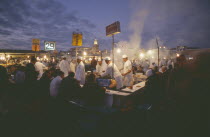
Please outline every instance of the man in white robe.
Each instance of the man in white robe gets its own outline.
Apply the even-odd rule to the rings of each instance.
[[[122,76],[120,72],[115,64],[114,65],[113,64],[110,57],[106,57],[105,60],[105,61],[107,64],[108,65],[106,70],[104,74],[100,75],[103,77],[108,75],[112,76],[110,77],[115,79],[117,83],[117,87],[115,88],[119,89],[123,87],[123,83]],[[113,65],[114,67],[114,68],[113,70]]]
[[[124,62],[123,69],[122,77],[123,75],[124,77],[123,82],[124,86],[129,87],[133,86],[133,81],[132,66],[130,59],[129,61],[127,55],[123,55],[122,57]]]
[[[74,60],[73,59],[70,63],[70,72],[74,72],[75,74],[76,70],[76,61]]]
[[[77,66],[76,70],[75,77],[79,82],[80,80],[80,84],[83,85],[85,84],[85,67],[83,62],[82,61],[82,57],[78,57],[77,60],[78,65]]]
[[[64,72],[64,77],[67,77],[69,72],[69,64],[65,57],[64,57],[62,61],[60,62],[59,67],[62,72]]]
[[[102,60],[100,59],[98,59],[96,67],[96,74],[98,75],[102,75],[105,71],[102,65]]]
[[[44,72],[43,70],[47,67],[46,66],[40,62],[36,61],[35,65],[34,63],[35,70],[39,73],[37,79],[37,80],[41,80],[40,79],[42,76]]]

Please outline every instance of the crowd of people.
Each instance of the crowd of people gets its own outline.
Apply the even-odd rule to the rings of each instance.
[[[126,105],[129,109],[126,111],[132,111],[138,108],[139,105],[145,104],[149,104],[152,106],[153,118],[152,116],[153,122],[147,130],[151,131],[148,135],[155,136],[152,132],[152,130],[160,132],[161,128],[166,128],[166,132],[162,130],[166,134],[177,131],[170,136],[202,136],[208,133],[209,123],[209,108],[210,74],[210,58],[209,54],[202,53],[192,62],[189,63],[183,55],[177,58],[175,64],[169,63],[159,67],[154,63],[145,69],[144,64],[133,64],[126,55],[121,56],[124,63],[123,68],[118,69],[116,65],[112,63],[111,58],[107,57],[103,60],[100,59],[91,61],[92,72],[87,75],[85,71],[85,66],[81,57],[69,64],[65,57],[58,65],[59,69],[47,67],[35,59],[37,58],[31,58],[31,62],[24,67],[19,65],[14,72],[14,78],[10,78],[6,68],[0,65],[0,117],[4,117],[10,114],[23,112],[31,115],[36,118],[39,117],[46,118],[53,112],[60,110],[60,106],[66,106],[69,101],[79,101],[88,106],[103,106],[103,101],[106,91],[106,89],[98,85],[96,78],[108,77],[116,81],[116,90],[126,87],[132,88],[134,83],[133,74],[137,73],[141,73],[147,76],[146,84],[142,91],[138,91],[130,95]],[[65,113],[65,109],[58,113]],[[139,117],[133,117],[134,120]],[[104,61],[107,65],[103,65]],[[160,123],[161,127],[157,127]],[[191,132],[193,130],[196,132]],[[160,134],[164,136],[161,132]]]

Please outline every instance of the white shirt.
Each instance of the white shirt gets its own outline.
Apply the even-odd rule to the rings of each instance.
[[[59,88],[62,80],[63,79],[59,76],[56,77],[51,81],[50,86],[50,96],[55,97],[58,95]]]
[[[113,68],[113,63],[109,63],[111,64],[108,64],[107,68],[104,74],[102,74],[102,78],[103,77],[107,75],[110,75],[112,78],[112,69],[114,71],[114,77],[117,83],[117,87],[115,88],[120,89],[122,86],[123,88],[123,85],[122,76],[120,72],[114,63],[114,70],[111,68]]]
[[[35,66],[35,70],[39,73],[37,80],[39,80],[42,76],[44,67],[45,68],[47,67],[40,62],[36,62],[34,66]]]
[[[75,72],[76,68],[76,64],[72,62],[70,64],[70,72],[74,72],[75,74],[76,70]]]
[[[83,62],[81,61],[77,66],[76,70],[75,77],[79,82],[80,80],[80,84],[83,85],[85,84],[85,67]]]
[[[130,61],[128,60],[124,63],[123,72],[124,73],[126,73],[131,70],[131,72],[126,75],[132,75],[132,65]]]
[[[124,76],[124,80],[123,81],[124,86],[132,86],[133,84],[133,80],[132,69],[132,65],[130,61],[128,60],[124,63],[123,72],[124,73],[126,73],[131,70],[131,72],[130,72]]]
[[[104,72],[105,70],[104,71],[102,65],[99,65],[97,62],[96,68],[96,72],[101,75],[103,74],[103,70]]]
[[[68,76],[69,69],[69,65],[68,61],[64,60],[62,60],[59,65],[61,71],[64,72],[64,77]]]
[[[108,64],[107,68],[104,74],[102,74],[102,78],[103,77],[107,75],[110,75],[112,78],[112,73],[113,63],[109,63],[111,64]],[[119,70],[118,69],[114,63],[114,78],[119,77],[117,76],[121,76],[121,74]]]

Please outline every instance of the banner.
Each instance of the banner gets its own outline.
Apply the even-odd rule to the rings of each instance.
[[[72,46],[82,46],[82,41],[83,35],[78,33],[73,33],[72,38]]]
[[[118,21],[116,22],[115,22],[111,24],[106,27],[106,36],[111,36],[117,34],[121,32],[120,27],[120,22]]]
[[[32,51],[40,51],[40,40],[38,39],[32,39]]]

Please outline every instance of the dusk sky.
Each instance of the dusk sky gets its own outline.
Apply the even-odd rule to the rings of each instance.
[[[121,33],[115,36],[116,42],[125,41],[135,44],[142,48],[150,48],[155,38],[158,37],[161,43],[169,47],[175,47],[179,45],[184,45],[192,47],[199,47],[206,48],[210,47],[209,41],[210,31],[210,0],[0,0],[0,49],[31,49],[31,42],[32,38],[39,38],[41,41],[41,48],[43,49],[44,41],[56,41],[58,51],[59,50],[68,50],[71,48],[72,32],[78,30],[83,33],[83,46],[92,46],[94,39],[98,40],[101,49],[110,49],[111,45],[111,37],[106,37],[105,32],[105,27],[110,24],[116,21],[120,21],[121,25]]]

